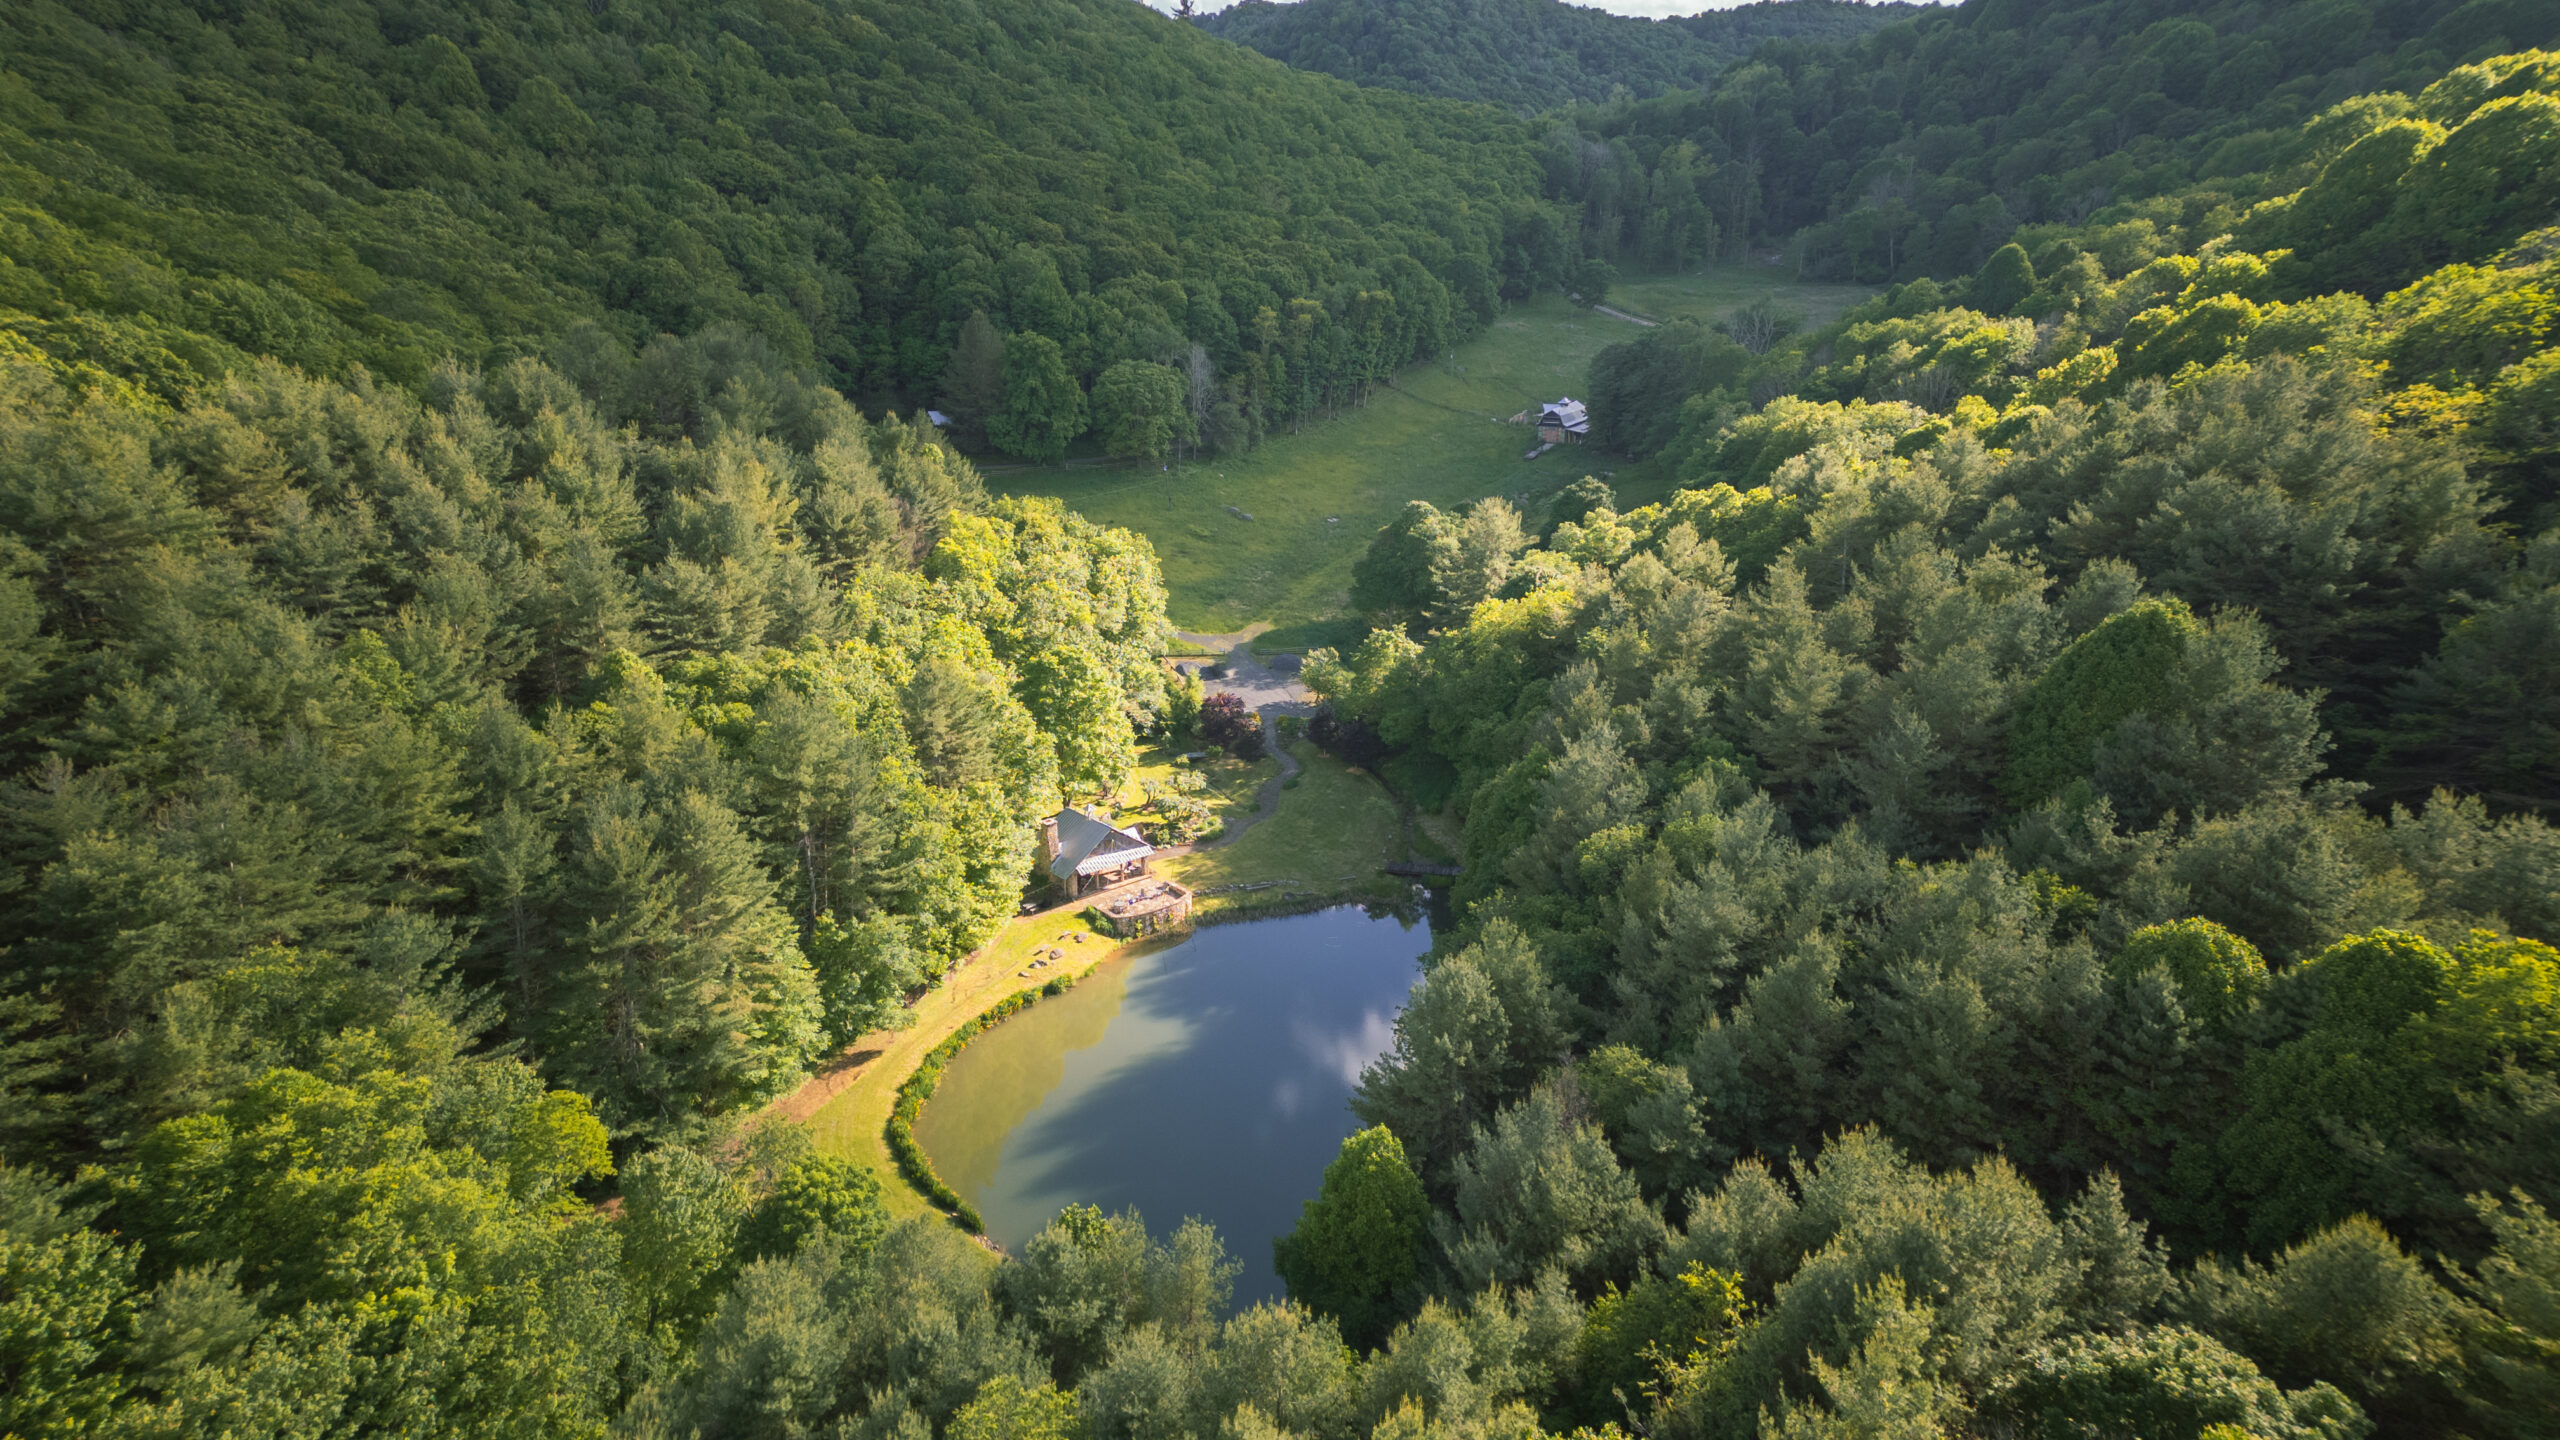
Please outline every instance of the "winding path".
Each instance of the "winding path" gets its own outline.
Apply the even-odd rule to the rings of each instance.
[[[1279,741],[1276,717],[1265,714],[1261,720],[1266,751],[1279,762],[1280,772],[1257,788],[1255,808],[1250,813],[1228,819],[1217,836],[1211,839],[1157,847],[1156,855],[1170,857],[1220,848],[1234,842],[1249,828],[1276,813],[1286,782],[1301,772],[1302,765]]]
[[[1300,762],[1280,742],[1277,721],[1283,715],[1310,716],[1318,708],[1307,688],[1294,677],[1281,675],[1261,662],[1252,652],[1249,640],[1269,627],[1259,626],[1224,635],[1177,631],[1182,641],[1202,649],[1220,652],[1227,675],[1205,683],[1213,693],[1235,693],[1259,716],[1266,752],[1278,760],[1281,772],[1258,787],[1255,809],[1250,814],[1230,819],[1215,839],[1159,848],[1158,854],[1171,856],[1218,848],[1233,842],[1247,829],[1276,812],[1284,785],[1301,771]]]

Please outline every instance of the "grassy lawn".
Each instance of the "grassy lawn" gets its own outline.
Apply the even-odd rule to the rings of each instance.
[[[1536,442],[1530,430],[1499,422],[1530,404],[1579,390],[1592,354],[1637,332],[1637,327],[1548,297],[1516,307],[1446,361],[1409,368],[1364,407],[1271,438],[1246,457],[1184,465],[1169,473],[1118,470],[1032,471],[991,476],[990,486],[1005,492],[1054,494],[1091,519],[1147,534],[1164,566],[1175,624],[1186,630],[1227,633],[1262,619],[1282,628],[1259,648],[1305,644],[1304,627],[1339,615],[1347,597],[1352,563],[1375,532],[1413,498],[1447,507],[1491,494],[1542,495],[1588,472],[1592,457],[1563,449],[1526,464],[1519,457]]]
[[[893,1218],[934,1213],[922,1195],[906,1184],[885,1144],[885,1128],[897,1091],[929,1051],[958,1027],[1016,991],[1038,987],[1059,972],[1080,976],[1124,947],[1094,930],[1075,912],[1057,912],[1011,920],[989,945],[954,970],[913,1006],[909,1028],[864,1036],[849,1057],[857,1067],[818,1081],[779,1107],[783,1114],[805,1121],[818,1148],[871,1169],[881,1182],[883,1197]],[[1062,951],[1063,958],[1026,976],[1022,971],[1052,948]]]
[[[1412,840],[1413,849],[1424,859],[1440,863],[1457,863],[1463,851],[1462,823],[1446,810],[1434,811],[1417,810],[1414,816],[1415,830]]]
[[[1164,568],[1173,620],[1183,629],[1224,634],[1263,620],[1279,628],[1255,641],[1257,650],[1288,649],[1358,640],[1343,616],[1353,563],[1377,530],[1414,498],[1445,507],[1496,494],[1533,501],[1587,473],[1617,469],[1637,504],[1662,486],[1621,459],[1564,447],[1524,464],[1534,433],[1499,422],[1533,403],[1584,392],[1589,362],[1600,349],[1638,334],[1638,326],[1549,297],[1518,304],[1449,359],[1408,368],[1364,407],[1271,439],[1247,456],[1151,472],[1127,468],[1017,471],[988,478],[996,491],[1055,495],[1095,521],[1136,530],[1151,539]],[[1772,267],[1734,266],[1623,281],[1612,302],[1645,315],[1712,318],[1762,295],[1818,324],[1870,293],[1860,287],[1800,285]]]
[[[1155,744],[1140,751],[1139,763],[1119,792],[1114,818],[1120,825],[1148,819],[1140,781],[1150,778],[1164,780],[1177,771],[1195,771],[1206,775],[1210,787],[1201,793],[1215,818],[1225,822],[1252,813],[1260,784],[1279,773],[1279,762],[1267,756],[1249,764],[1203,742],[1186,739],[1181,745]],[[1186,763],[1180,760],[1180,754],[1207,749],[1207,759]]]
[[[1708,266],[1692,272],[1637,276],[1622,279],[1610,290],[1610,305],[1657,321],[1685,317],[1708,323],[1764,297],[1782,314],[1801,316],[1807,328],[1819,328],[1876,293],[1872,287],[1793,280],[1783,267],[1739,264]]]
[[[1392,899],[1405,893],[1404,884],[1379,874],[1379,867],[1395,861],[1400,829],[1396,802],[1374,777],[1347,767],[1301,740],[1291,748],[1304,767],[1297,785],[1284,791],[1277,812],[1242,833],[1233,843],[1164,861],[1163,870],[1195,889],[1281,881],[1270,891],[1204,898],[1196,903],[1199,914],[1269,903],[1287,891],[1329,894],[1359,892]]]

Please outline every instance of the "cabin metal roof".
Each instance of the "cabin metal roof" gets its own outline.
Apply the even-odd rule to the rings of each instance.
[[[1116,869],[1150,856],[1154,848],[1134,831],[1118,827],[1070,806],[1052,817],[1057,831],[1058,853],[1048,866],[1053,877],[1064,880],[1074,875],[1089,874]]]

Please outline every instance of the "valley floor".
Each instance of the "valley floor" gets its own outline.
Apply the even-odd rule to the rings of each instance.
[[[1092,519],[1145,533],[1161,557],[1174,621],[1194,633],[1187,649],[1213,654],[1246,644],[1269,652],[1358,639],[1344,615],[1352,564],[1375,532],[1413,498],[1446,507],[1497,494],[1527,506],[1586,473],[1608,477],[1627,507],[1659,499],[1670,483],[1652,467],[1566,446],[1525,461],[1533,432],[1506,419],[1536,402],[1582,392],[1592,356],[1655,322],[1684,317],[1708,321],[1762,297],[1809,324],[1824,324],[1871,292],[1859,287],[1795,284],[1770,267],[1741,265],[1625,281],[1604,314],[1550,296],[1520,305],[1443,361],[1407,368],[1365,406],[1270,440],[1247,457],[1144,470],[1097,465],[1000,471],[989,482],[1005,493],[1055,495]],[[1194,888],[1201,919],[1299,908],[1324,899],[1410,901],[1411,891],[1380,868],[1413,855],[1442,859],[1456,848],[1449,826],[1411,815],[1377,779],[1298,743],[1294,775],[1270,759],[1249,766],[1220,757],[1209,761],[1211,805],[1231,826],[1219,842],[1166,857],[1158,871]],[[1015,919],[915,1003],[909,1028],[867,1035],[775,1110],[810,1127],[820,1146],[877,1171],[894,1215],[925,1213],[928,1203],[899,1177],[884,1136],[897,1091],[932,1049],[968,1020],[1059,973],[1081,976],[1126,948],[1065,907]],[[1172,768],[1171,754],[1152,754],[1133,778],[1153,774]],[[1056,948],[1064,958],[1025,974],[1035,956]]]
[[[1442,361],[1409,367],[1361,407],[1271,438],[1247,456],[1147,470],[1123,467],[1009,470],[989,477],[999,492],[1056,496],[1091,519],[1146,534],[1163,564],[1173,621],[1190,630],[1230,632],[1265,623],[1253,644],[1266,652],[1354,641],[1357,630],[1343,619],[1354,561],[1378,529],[1415,498],[1446,508],[1495,494],[1530,504],[1586,473],[1607,476],[1627,507],[1661,498],[1670,481],[1657,467],[1567,446],[1524,462],[1536,439],[1527,427],[1503,423],[1528,405],[1584,392],[1590,360],[1603,348],[1639,335],[1646,322],[1682,317],[1710,320],[1761,298],[1811,324],[1823,324],[1873,292],[1859,286],[1799,284],[1772,266],[1738,265],[1626,280],[1611,295],[1611,306],[1632,319],[1596,312],[1552,296],[1521,303]]]

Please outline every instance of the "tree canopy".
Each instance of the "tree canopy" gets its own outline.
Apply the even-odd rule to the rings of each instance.
[[[1762,0],[1677,18],[1645,20],[1548,0],[1402,0],[1386,5],[1324,0],[1243,0],[1195,21],[1206,31],[1293,65],[1366,85],[1462,100],[1490,102],[1526,114],[1707,86],[1716,74],[1772,38],[1847,39],[1919,12],[1917,5],[1846,0]]]
[[[1370,736],[1384,774],[1442,775],[1464,844],[1454,926],[1354,1103],[1401,1142],[1433,1207],[1430,1257],[1451,1290],[1559,1288],[1584,1307],[1575,1372],[1542,1402],[1551,1424],[1631,1417],[1651,1434],[2356,1433],[2459,1428],[2536,1435],[2518,1362],[2550,1333],[2471,1275],[2551,1275],[2536,1207],[2552,1188],[2560,772],[2539,755],[2543,551],[2560,510],[2546,453],[2501,448],[2487,415],[2539,371],[2551,233],[2488,220],[2383,296],[2280,250],[2251,250],[2236,210],[2149,255],[2107,255],[2139,202],[2019,234],[1968,274],[1908,281],[1815,331],[1749,313],[1647,332],[1594,363],[1594,432],[1677,476],[1663,499],[1627,508],[1597,479],[1548,496],[1530,525],[1507,498],[1452,512],[1417,504],[1375,536],[1351,590],[1373,632],[1306,662],[1335,734]],[[2310,145],[2360,114],[2429,113],[2450,134],[2502,119],[2547,73],[2531,53],[2454,67],[2418,92],[2351,99],[2303,127]],[[2538,138],[2498,130],[2507,174],[2539,174]],[[2462,718],[2456,693],[2506,708]]]
[[[448,355],[480,365],[541,353],[579,376],[659,334],[741,325],[838,390],[905,409],[935,402],[971,315],[1051,341],[1079,386],[1126,359],[1179,363],[1199,345],[1248,431],[1340,404],[1398,365],[1489,321],[1505,299],[1562,280],[1573,259],[1517,123],[1289,71],[1123,0],[1009,0],[986,16],[920,0],[789,6],[590,5],[569,0],[333,6],[322,23],[292,5],[140,8],[129,16],[42,0],[0,17],[12,98],[0,119],[9,190],[0,237],[0,328],[67,365],[95,367],[177,403],[259,355],[338,378],[352,365],[412,385]]]

